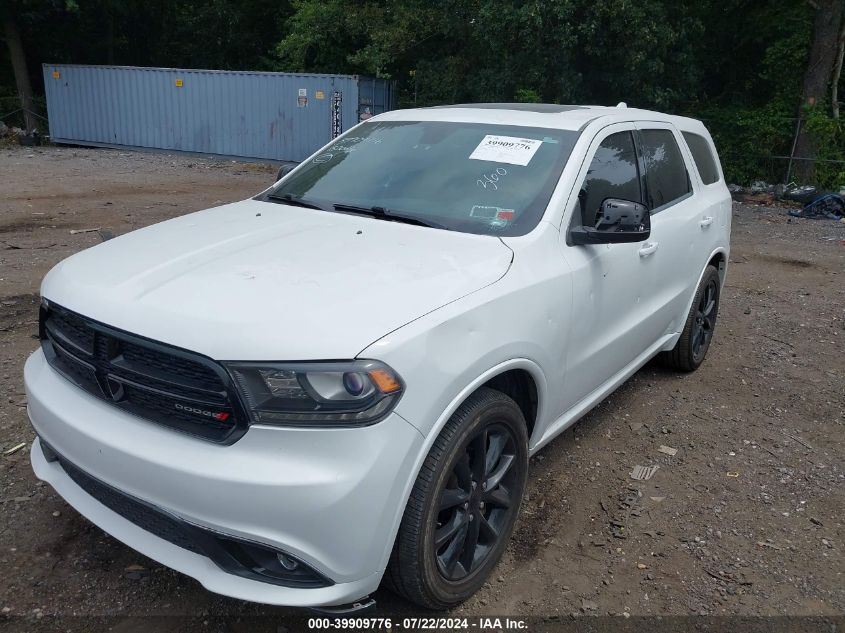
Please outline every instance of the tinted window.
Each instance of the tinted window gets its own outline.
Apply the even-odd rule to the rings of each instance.
[[[591,163],[586,177],[579,194],[579,200],[581,204],[582,226],[595,226],[602,201],[607,198],[618,198],[642,203],[637,157],[631,132],[623,132],[613,134],[604,139],[597,150]]]
[[[687,195],[691,190],[688,176],[683,158],[673,133],[668,130],[657,129],[653,130],[642,130],[641,134],[650,202],[652,210],[665,206]]]
[[[711,184],[719,181],[719,174],[715,159],[710,148],[708,141],[703,137],[699,135],[687,132],[683,132],[683,136],[689,147],[699,173],[704,184]]]
[[[492,124],[425,121],[372,121],[342,136],[275,187],[270,196],[278,198],[287,195],[330,211],[354,213],[349,205],[366,210],[376,208],[453,230],[481,234],[513,236],[527,233],[539,222],[580,133],[573,131]]]

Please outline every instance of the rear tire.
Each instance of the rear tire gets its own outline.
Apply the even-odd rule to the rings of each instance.
[[[721,284],[718,271],[713,265],[708,265],[698,287],[681,335],[673,350],[662,353],[662,359],[666,365],[676,370],[687,372],[695,371],[703,362],[713,337],[718,313]]]
[[[392,552],[385,579],[388,588],[422,607],[439,610],[456,606],[476,592],[489,577],[505,550],[516,520],[526,481],[528,461],[528,441],[526,424],[521,411],[513,400],[499,391],[483,387],[470,396],[453,415],[435,441],[421,469],[409,499]]]

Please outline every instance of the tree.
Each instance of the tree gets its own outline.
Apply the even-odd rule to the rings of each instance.
[[[9,2],[1,2],[0,8],[2,12],[3,30],[13,70],[17,90],[25,124],[26,133],[30,133],[37,128],[36,120],[32,112],[32,103],[33,93],[27,67],[26,58],[13,8]]]
[[[695,89],[699,73],[692,56],[703,29],[700,19],[689,10],[698,2],[655,0],[610,0],[601,3],[583,0],[295,0],[288,31],[277,48],[281,70],[360,73],[404,80],[408,95],[418,88],[418,104],[464,101],[510,101],[530,94],[549,102],[588,102],[610,104],[625,100],[637,105],[672,107]]]
[[[815,0],[816,10],[813,27],[813,38],[802,83],[801,104],[798,116],[805,116],[825,103],[829,87],[832,83],[840,48],[840,32],[845,14],[845,0]],[[796,170],[796,177],[803,182],[815,182],[816,170],[814,160],[817,156],[817,144],[810,131],[803,127],[799,131],[795,148],[795,156],[810,160],[799,160]]]

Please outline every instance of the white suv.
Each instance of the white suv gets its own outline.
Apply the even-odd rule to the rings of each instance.
[[[108,241],[60,262],[43,281],[39,348],[25,364],[30,419],[39,438],[32,447],[32,468],[82,514],[121,541],[224,595],[265,603],[346,609],[362,606],[381,581],[420,606],[438,609],[454,606],[478,590],[501,557],[516,521],[530,457],[658,354],[683,372],[698,368],[711,343],[728,259],[731,204],[710,135],[696,120],[633,109],[525,104],[491,104],[394,111],[371,118],[323,148],[254,199],[186,215]]]

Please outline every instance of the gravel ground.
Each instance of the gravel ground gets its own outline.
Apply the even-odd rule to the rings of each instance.
[[[512,545],[489,583],[453,615],[503,614],[578,617],[599,614],[642,616],[826,616],[840,619],[845,613],[843,510],[845,506],[843,424],[845,413],[845,224],[826,220],[789,219],[784,208],[734,205],[732,256],[715,339],[705,365],[693,375],[679,375],[650,364],[532,460],[529,488]],[[193,580],[141,556],[86,521],[32,474],[27,453],[34,436],[27,420],[21,372],[25,358],[35,347],[39,279],[58,261],[111,235],[123,233],[176,215],[250,196],[272,182],[276,166],[168,155],[70,148],[0,148],[0,445],[0,615],[25,630],[42,622],[61,623],[62,628],[144,630],[151,616],[183,616],[188,619],[159,618],[156,629],[181,630],[224,618],[237,630],[255,630],[253,618],[268,616],[278,631],[296,612],[211,595]],[[413,610],[385,590],[378,593],[379,615],[408,615]],[[634,481],[629,475],[635,464],[661,466],[649,482]],[[673,457],[657,451],[662,444],[678,450]]]

